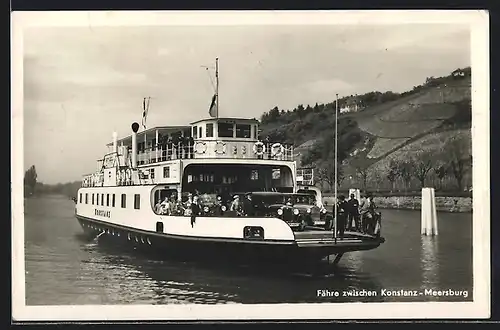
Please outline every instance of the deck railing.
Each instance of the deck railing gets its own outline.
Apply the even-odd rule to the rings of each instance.
[[[227,143],[212,141],[198,141],[191,145],[179,145],[152,147],[138,151],[137,160],[138,165],[142,165],[171,160],[180,159],[260,159],[271,160],[292,161],[294,158],[294,153],[293,146],[289,146],[281,144],[266,143],[254,148],[254,143]]]

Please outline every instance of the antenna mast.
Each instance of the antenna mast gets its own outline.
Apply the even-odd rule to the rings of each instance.
[[[215,71],[216,79],[216,105],[217,109],[216,114],[216,118],[220,117],[219,116],[219,82],[218,65],[218,58],[216,58],[216,69],[215,67],[216,73]]]

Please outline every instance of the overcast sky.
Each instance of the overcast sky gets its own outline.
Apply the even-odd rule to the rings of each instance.
[[[176,27],[100,27],[34,28],[26,30],[24,36],[24,168],[35,163],[40,182],[51,183],[79,180],[82,175],[96,170],[96,160],[106,152],[105,144],[111,141],[114,129],[122,137],[130,134],[130,125],[134,120],[140,123],[142,112],[142,97],[152,96],[147,127],[162,125],[181,125],[208,115],[208,108],[213,92],[209,76],[201,66],[213,66],[217,56],[220,60],[220,116],[257,117],[275,106],[285,110],[303,104],[325,103],[333,101],[337,92],[340,96],[377,90],[403,92],[424,81],[426,77],[446,75],[456,68],[470,66],[470,39],[468,25],[424,25],[368,26],[320,26]]]

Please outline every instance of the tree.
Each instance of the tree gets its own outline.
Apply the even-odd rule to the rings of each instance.
[[[357,174],[361,180],[363,190],[366,190],[368,174],[368,167],[366,166],[361,166],[359,165],[355,167],[355,169]]]
[[[444,149],[444,157],[449,160],[449,171],[455,179],[457,184],[457,188],[461,191],[463,188],[463,179],[465,175],[466,167],[468,162],[470,162],[472,158],[469,152],[469,147],[463,139],[458,139],[456,138],[451,141],[447,143]]]
[[[442,163],[439,163],[434,169],[434,173],[435,173],[437,178],[438,178],[439,185],[438,189],[442,189],[442,182],[444,178],[448,175],[448,168],[446,164]]]
[[[422,189],[425,185],[425,180],[427,177],[432,168],[432,160],[431,156],[428,152],[424,152],[413,159],[414,167],[413,165],[412,172],[413,176],[419,180]]]
[[[407,189],[411,181],[412,173],[412,167],[410,162],[408,161],[399,161],[397,167],[398,171],[398,175],[402,180],[404,184],[404,188],[406,192]]]
[[[396,161],[392,160],[391,160],[387,168],[387,174],[386,176],[388,180],[391,184],[391,191],[394,191],[395,189],[395,183],[398,177],[398,165]]]
[[[25,194],[30,195],[34,193],[36,184],[37,184],[37,174],[36,169],[34,165],[32,165],[25,173],[24,180],[24,184]]]
[[[332,192],[335,186],[335,163],[333,159],[331,159],[322,163],[318,168],[318,178],[321,182],[326,183],[329,187]],[[344,175],[343,170],[340,163],[337,166],[337,183],[340,187],[340,183],[344,180]]]

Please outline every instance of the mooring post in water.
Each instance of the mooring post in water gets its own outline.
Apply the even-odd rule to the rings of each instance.
[[[435,193],[434,188],[422,188],[421,209],[421,235],[438,235],[437,213],[435,199]]]

